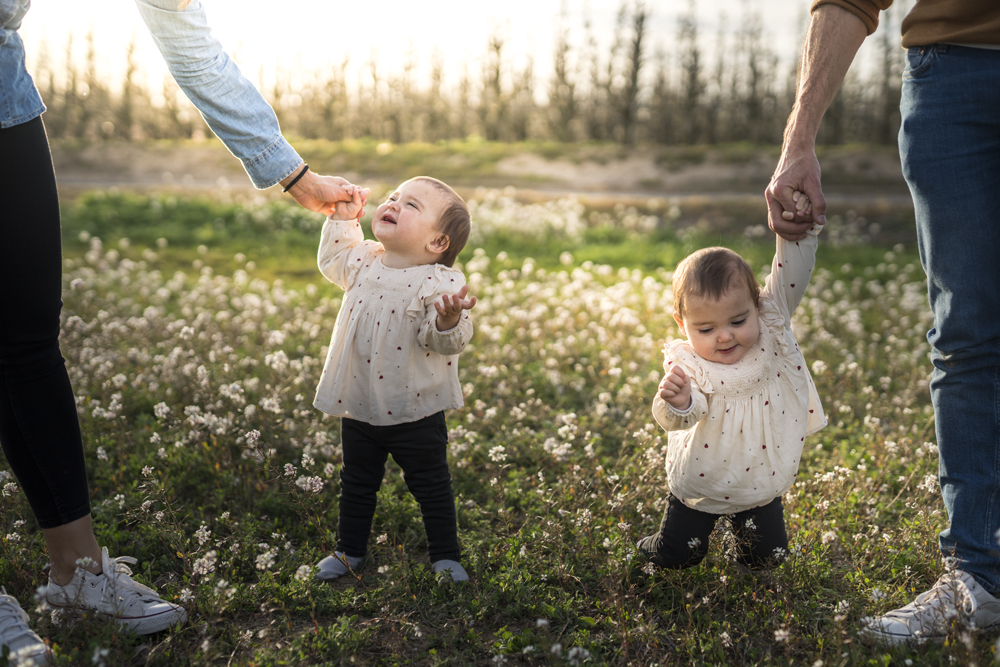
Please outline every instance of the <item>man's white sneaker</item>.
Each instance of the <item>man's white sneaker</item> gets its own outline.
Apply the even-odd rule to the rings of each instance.
[[[185,621],[187,616],[185,610],[178,605],[165,601],[152,589],[136,582],[131,577],[132,572],[126,564],[134,564],[136,560],[130,557],[110,558],[106,547],[102,551],[102,574],[96,575],[78,567],[72,580],[66,586],[59,586],[50,580],[46,590],[45,599],[51,607],[92,610],[115,620],[137,634],[144,635],[160,632]]]
[[[15,666],[40,665],[48,664],[50,655],[49,648],[41,639],[28,625],[28,615],[20,606],[16,599],[6,593],[4,588],[0,586],[0,656],[5,646],[8,650],[10,664]]]
[[[940,577],[933,587],[916,598],[912,603],[876,618],[867,619],[860,633],[862,639],[869,642],[894,645],[908,643],[917,644],[944,639],[954,625],[974,629],[986,629],[1000,625],[1000,600],[989,593],[967,572],[951,571]]]

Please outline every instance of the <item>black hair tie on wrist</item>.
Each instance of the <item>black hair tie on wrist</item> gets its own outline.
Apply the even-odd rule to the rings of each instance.
[[[303,168],[287,186],[283,188],[282,193],[287,193],[304,175],[309,169],[309,165],[305,164]]]

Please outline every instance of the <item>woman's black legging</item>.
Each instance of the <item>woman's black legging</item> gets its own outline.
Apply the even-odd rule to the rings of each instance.
[[[40,528],[55,528],[90,514],[89,493],[79,423],[72,389],[58,342],[60,323],[62,271],[61,236],[58,198],[49,147],[41,117],[0,131],[0,444],[9,464],[26,495]]]

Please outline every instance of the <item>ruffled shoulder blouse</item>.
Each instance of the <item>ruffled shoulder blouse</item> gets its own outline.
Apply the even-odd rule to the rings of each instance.
[[[722,364],[700,358],[686,340],[674,340],[664,346],[664,371],[679,363],[692,381],[692,406],[686,411],[678,411],[656,394],[653,404],[653,417],[668,432],[667,479],[671,493],[689,507],[713,514],[734,513],[761,506],[784,494],[793,485],[806,437],[827,424],[815,386],[790,326],[791,313],[803,296],[814,262],[817,228],[801,243],[778,240],[778,250],[759,305],[760,334],[756,345],[736,364]]]
[[[445,409],[461,408],[463,397],[458,377],[458,356],[472,337],[472,323],[466,311],[454,329],[438,331],[436,325],[437,313],[434,305],[443,295],[457,293],[466,282],[461,271],[439,264],[396,269],[383,265],[384,249],[380,243],[364,240],[359,222],[328,219],[323,229],[318,258],[320,270],[332,282],[346,289],[313,405],[328,414],[356,419],[375,425],[391,425],[415,421]]]

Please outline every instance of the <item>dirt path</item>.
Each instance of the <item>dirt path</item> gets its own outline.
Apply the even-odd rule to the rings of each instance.
[[[700,151],[639,148],[623,153],[617,149],[609,160],[608,153],[551,159],[530,152],[500,159],[485,179],[457,177],[455,184],[464,191],[472,191],[481,181],[491,187],[516,187],[520,198],[539,200],[575,195],[587,200],[634,203],[655,199],[685,200],[708,197],[718,202],[759,203],[777,158],[773,150],[741,151],[736,155],[717,149]],[[168,189],[209,193],[223,190],[249,194],[255,192],[240,165],[217,141],[197,144],[102,144],[90,146],[54,145],[53,154],[61,194],[69,200],[83,191],[115,187],[142,191]],[[828,199],[833,206],[867,205],[910,206],[910,199],[893,152],[880,149],[868,152],[852,149],[828,150],[821,156]],[[356,183],[396,182],[400,175],[391,173],[369,174],[349,172],[340,174]],[[265,196],[276,196],[278,190],[272,187]]]

